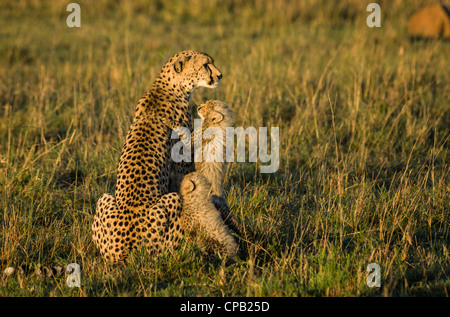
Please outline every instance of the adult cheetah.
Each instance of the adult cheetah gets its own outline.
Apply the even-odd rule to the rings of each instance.
[[[115,195],[103,194],[98,201],[92,228],[93,243],[98,247],[103,258],[108,261],[124,263],[130,250],[134,249],[139,241],[144,241],[151,252],[158,251],[171,245],[176,245],[180,240],[178,219],[181,211],[181,199],[178,193],[168,191],[169,177],[170,147],[172,143],[170,138],[171,130],[163,122],[164,117],[192,130],[189,103],[190,97],[197,87],[216,88],[223,75],[216,67],[212,58],[205,53],[190,50],[180,52],[171,57],[165,65],[149,91],[140,99],[136,109],[135,116],[123,146],[118,168],[116,190]],[[184,174],[190,171],[184,166],[177,171]]]

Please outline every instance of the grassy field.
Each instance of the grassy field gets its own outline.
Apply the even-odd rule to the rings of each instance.
[[[20,1],[0,3],[0,266],[79,263],[83,270],[80,288],[67,288],[65,277],[45,279],[34,276],[0,276],[0,296],[450,296],[450,203],[449,186],[450,86],[450,41],[411,41],[406,32],[406,20],[419,6],[436,1],[381,1],[382,28],[367,28],[367,1],[356,0],[339,2],[320,0],[296,1],[218,1],[217,5],[205,0],[173,1],[77,1],[81,8],[81,28],[66,27],[68,1]],[[224,188],[234,213],[258,235],[255,244],[243,243],[244,258],[228,266],[218,259],[207,262],[193,245],[186,245],[173,255],[163,255],[155,261],[138,249],[125,268],[105,267],[91,240],[91,227],[96,201],[103,192],[114,193],[119,154],[138,100],[151,85],[163,64],[174,52],[192,48],[211,54],[224,77],[218,90],[199,89],[191,102],[195,105],[209,99],[220,99],[231,105],[236,117],[236,126],[280,127],[280,168],[275,174],[260,174],[260,163],[230,163]],[[368,264],[377,262],[381,269],[381,287],[367,287]]]

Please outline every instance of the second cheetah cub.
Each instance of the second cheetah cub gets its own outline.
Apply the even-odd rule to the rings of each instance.
[[[199,245],[202,250],[208,252],[210,251],[222,253],[231,258],[236,256],[238,247],[237,243],[229,231],[222,218],[220,213],[216,208],[209,196],[211,185],[204,175],[198,172],[192,172],[184,177],[180,187],[180,191],[183,202],[182,223],[186,235],[189,240],[195,240],[199,241]]]

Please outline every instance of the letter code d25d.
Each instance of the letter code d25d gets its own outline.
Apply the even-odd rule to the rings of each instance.
[[[242,302],[236,301],[238,302],[226,302],[224,306],[226,312],[227,311],[232,311],[249,312],[268,311],[269,309],[269,303],[267,302]]]

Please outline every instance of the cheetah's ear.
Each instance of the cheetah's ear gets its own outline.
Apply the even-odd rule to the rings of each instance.
[[[191,57],[184,56],[180,56],[175,62],[174,64],[174,68],[175,72],[179,73],[183,70],[185,62],[187,62]]]
[[[212,122],[218,123],[222,121],[224,117],[221,113],[217,112],[213,112],[211,118]]]
[[[195,183],[189,180],[186,185],[186,189],[187,193],[189,193],[193,191],[194,191],[195,187]]]

